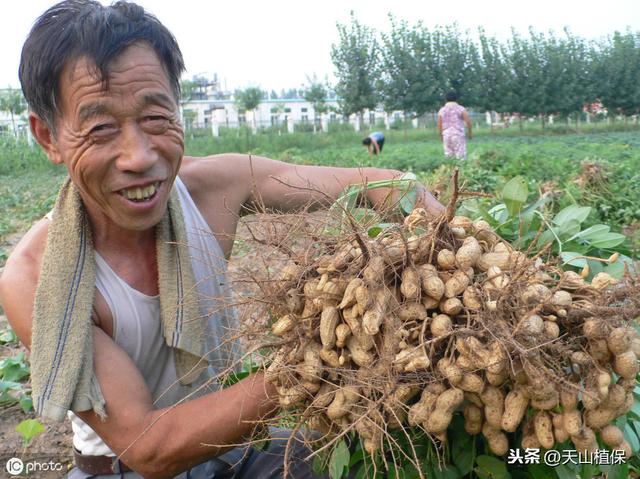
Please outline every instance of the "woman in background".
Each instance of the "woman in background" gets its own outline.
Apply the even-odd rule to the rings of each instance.
[[[467,110],[457,102],[458,97],[455,91],[450,91],[445,96],[446,104],[438,111],[438,120],[437,125],[441,140],[443,141],[444,153],[446,157],[453,157],[457,159],[466,159],[466,141],[464,125],[466,124],[468,131],[468,138],[472,140],[472,125]]]

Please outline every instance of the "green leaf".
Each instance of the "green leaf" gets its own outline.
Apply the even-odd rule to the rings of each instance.
[[[350,455],[348,448],[344,440],[340,440],[334,448],[329,463],[329,471],[331,479],[340,479],[347,472],[349,463]]]
[[[367,231],[368,236],[372,238],[377,237],[382,231],[390,226],[395,225],[392,223],[379,223],[369,228]]]
[[[10,328],[1,331],[0,334],[0,344],[17,343],[18,341],[17,336],[14,331]]]
[[[24,353],[20,353],[15,356],[6,358],[0,362],[0,373],[3,379],[7,381],[18,381],[29,376],[30,373],[29,368],[24,361]]]
[[[607,479],[629,479],[629,463],[624,463],[620,464],[612,465],[609,469],[609,471],[607,475]]]
[[[527,467],[527,471],[528,471],[532,479],[550,479],[555,477],[556,475],[553,468],[545,464],[529,464]]]
[[[568,251],[560,253],[560,256],[563,261],[563,266],[565,265],[574,266],[580,268],[584,267],[587,263],[587,261],[583,254],[576,252]]]
[[[598,467],[593,464],[583,464],[581,470],[580,475],[581,479],[590,479],[594,477],[598,472]]]
[[[574,219],[565,222],[561,224],[557,230],[557,235],[564,241],[568,241],[567,238],[571,237],[580,231],[580,222]]]
[[[620,255],[620,257],[613,263],[605,266],[603,270],[615,278],[620,279],[624,276],[625,266],[632,273],[636,273],[638,272],[633,260],[629,257],[625,255]]]
[[[488,212],[491,216],[497,223],[501,224],[505,222],[509,219],[509,212],[505,204],[499,204],[489,210]]]
[[[570,468],[563,464],[560,464],[556,466],[555,465],[554,470],[559,479],[575,479],[578,477],[576,473],[571,470]]]
[[[551,201],[552,197],[550,196],[542,196],[535,202],[529,205],[522,211],[521,215],[524,216],[533,216],[533,212],[550,201]]]
[[[451,426],[449,429],[449,442],[451,445],[451,453],[453,462],[459,471],[463,476],[468,474],[472,471],[474,462],[472,442],[472,437],[467,434],[464,428],[464,420],[460,414],[456,414],[453,418]]]
[[[319,476],[326,474],[327,463],[326,459],[326,454],[318,453],[314,458],[312,462],[312,469],[314,473]]]
[[[608,249],[613,248],[621,244],[626,240],[626,236],[619,233],[604,233],[600,235],[587,241],[592,246],[596,248],[604,249]]]
[[[578,239],[589,240],[598,237],[598,235],[610,232],[610,227],[606,225],[598,224],[599,225],[594,225],[586,229],[581,231],[568,240],[569,241]]]
[[[604,271],[604,267],[602,262],[594,260],[589,259],[587,262],[590,271],[589,275],[589,279],[591,279],[597,274]]]
[[[479,204],[478,209],[482,219],[486,221],[494,228],[496,227],[498,223],[492,215],[484,208],[480,205]]]
[[[636,432],[628,422],[623,429],[623,433],[625,438],[629,443],[634,454],[638,453],[640,450],[640,440]]]
[[[362,442],[360,440],[355,451],[350,457],[349,463],[348,465],[350,469],[352,467],[363,460],[365,452],[362,446]]]
[[[451,465],[447,465],[440,469],[437,463],[433,467],[434,478],[439,479],[458,479],[464,477],[457,468]]]
[[[15,429],[21,436],[23,439],[23,443],[25,447],[29,445],[32,439],[36,437],[45,431],[44,427],[38,420],[34,419],[27,419],[18,424]]]
[[[374,467],[370,460],[366,462],[362,463],[356,474],[354,479],[382,479],[382,474],[379,466],[375,475],[373,473]]]
[[[22,395],[19,400],[19,404],[21,408],[24,413],[28,413],[32,411],[33,409],[33,404],[32,399],[31,397],[26,395]]]
[[[249,376],[251,372],[245,371],[240,372],[232,372],[227,375],[221,379],[221,383],[223,388],[229,387],[230,386]]]
[[[411,213],[415,207],[417,199],[417,190],[415,186],[414,186],[403,194],[400,200],[400,206],[404,213],[407,214]]]
[[[580,223],[584,222],[587,218],[591,211],[591,207],[582,207],[575,205],[571,205],[558,212],[553,219],[553,221],[556,225],[560,226],[569,221],[574,220],[578,221]]]
[[[478,466],[473,470],[482,477],[493,479],[506,479],[511,477],[507,470],[505,462],[493,456],[484,455],[476,456],[476,463]]]
[[[556,229],[550,226],[547,230],[542,233],[538,239],[537,244],[537,249],[539,249],[546,244],[550,242],[556,243],[557,241],[556,237],[557,235]]]
[[[511,217],[515,217],[519,213],[527,199],[528,195],[528,188],[525,179],[520,176],[517,176],[506,183],[502,190],[502,199]]]

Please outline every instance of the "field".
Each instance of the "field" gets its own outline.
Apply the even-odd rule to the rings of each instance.
[[[454,166],[460,167],[460,177],[468,190],[486,193],[490,196],[483,200],[488,207],[498,201],[492,197],[510,178],[520,175],[528,182],[529,203],[545,193],[551,197],[551,212],[572,204],[592,207],[584,226],[601,223],[611,226],[612,231],[621,231],[628,236],[624,248],[629,255],[637,258],[640,246],[640,136],[637,129],[614,131],[603,128],[574,134],[561,127],[543,132],[536,130],[521,132],[516,127],[492,133],[484,130],[469,143],[469,158],[461,163],[445,160],[434,132],[422,130],[395,130],[388,132],[383,154],[372,158],[360,144],[361,135],[351,131],[338,131],[327,134],[296,133],[279,135],[275,133],[252,135],[246,130],[229,131],[217,139],[195,133],[187,135],[186,152],[190,155],[202,155],[233,151],[266,156],[295,163],[343,166],[377,166],[413,172],[435,191],[443,201],[447,198],[447,181]],[[66,175],[64,169],[50,165],[39,150],[10,140],[0,140],[0,271],[13,247],[30,225],[52,207],[57,188]],[[15,404],[8,408],[0,403],[0,442],[18,447],[21,439],[12,429],[27,416]],[[61,448],[68,430],[47,426],[48,431],[33,444],[40,452],[52,452],[51,448]],[[15,358],[21,349],[14,342],[2,340],[0,335],[0,358]],[[243,261],[244,250],[238,248],[231,261]],[[0,334],[6,329],[5,317],[0,316]]]
[[[564,129],[550,130],[543,136],[540,130],[525,131],[524,136],[516,127],[493,134],[483,131],[469,143],[469,158],[464,162],[445,161],[441,146],[432,130],[397,130],[388,132],[383,155],[370,158],[360,143],[361,136],[351,131],[315,135],[303,133],[250,135],[247,130],[231,131],[217,140],[208,136],[187,136],[186,153],[194,156],[234,151],[266,156],[295,163],[343,166],[376,166],[414,172],[429,185],[439,186],[447,178],[453,166],[460,166],[460,175],[470,190],[493,194],[510,178],[521,174],[528,182],[531,190],[553,191],[560,207],[574,202],[593,207],[591,222],[604,222],[617,229],[625,228],[632,233],[640,219],[640,136],[637,129],[626,131],[600,131],[578,134],[566,134]],[[4,263],[10,247],[31,222],[45,213],[52,207],[57,186],[64,177],[64,169],[49,164],[37,148],[0,139],[0,265]]]

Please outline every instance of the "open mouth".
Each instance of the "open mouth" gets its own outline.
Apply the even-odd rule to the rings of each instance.
[[[157,193],[159,187],[161,182],[157,182],[144,187],[139,187],[122,189],[118,193],[127,199],[134,202],[144,202],[149,201],[154,198]]]

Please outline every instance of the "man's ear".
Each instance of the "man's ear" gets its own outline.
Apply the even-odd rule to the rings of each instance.
[[[58,149],[53,133],[47,123],[36,114],[30,111],[29,116],[29,123],[32,134],[40,146],[41,146],[51,162],[55,164],[59,164],[63,161]]]

